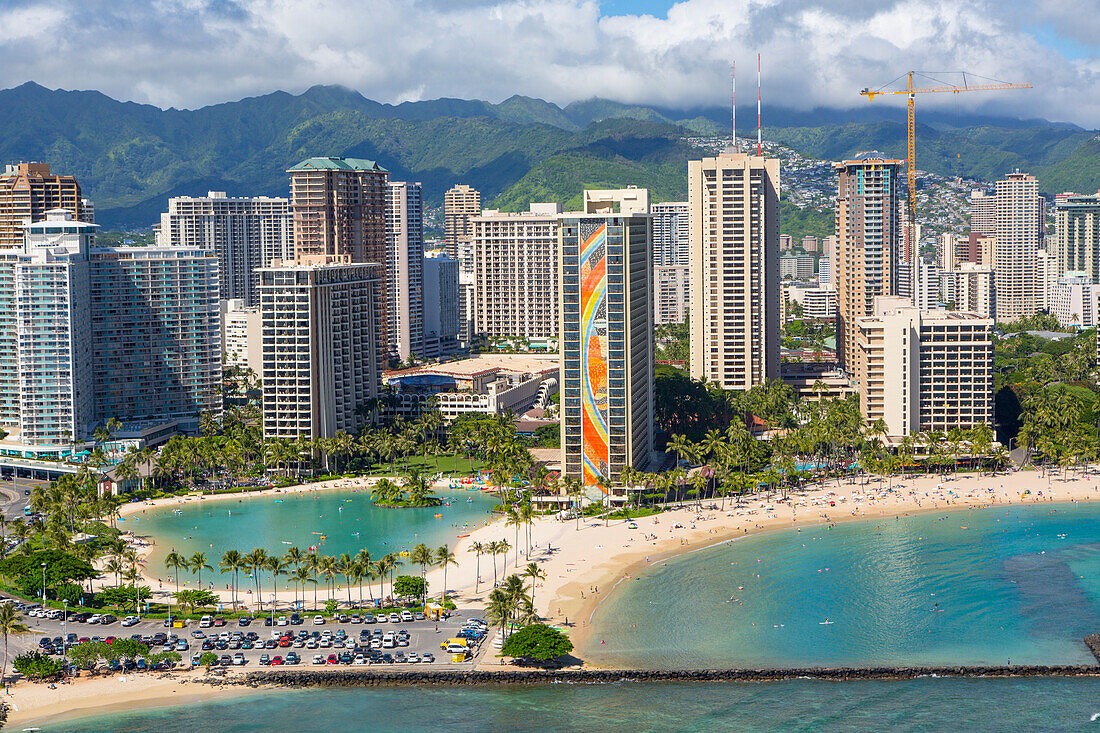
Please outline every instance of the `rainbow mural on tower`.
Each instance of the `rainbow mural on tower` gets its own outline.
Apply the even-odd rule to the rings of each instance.
[[[580,232],[581,245],[579,262],[582,396],[582,436],[583,482],[586,487],[599,487],[601,479],[610,477],[609,431],[608,426],[608,337],[607,292],[607,225],[603,222],[582,222]]]

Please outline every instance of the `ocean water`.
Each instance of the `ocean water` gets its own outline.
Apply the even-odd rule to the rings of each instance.
[[[1095,730],[1100,724],[1089,719],[1100,711],[1100,679],[1047,679],[922,679],[907,681],[828,682],[804,680],[763,683],[623,683],[596,685],[552,685],[541,687],[412,688],[273,691],[254,696],[92,717],[66,722],[34,724],[47,733],[114,733],[218,731],[222,733],[258,733],[262,731],[445,731],[452,733],[491,731],[605,731],[609,733],[748,731],[1060,731]]]
[[[1100,504],[1046,504],[918,514],[905,517],[789,529],[749,537],[677,557],[621,581],[592,615],[588,649],[579,655],[597,664],[655,668],[759,667],[975,664],[1067,664],[1095,662],[1081,641],[1086,634],[1100,632]]]
[[[301,494],[255,495],[149,508],[127,518],[118,527],[156,538],[156,546],[148,561],[149,572],[156,578],[167,578],[171,571],[164,568],[163,559],[173,548],[188,557],[195,552],[205,552],[213,568],[228,548],[246,552],[260,546],[272,554],[282,555],[292,544],[304,550],[314,545],[324,555],[353,554],[365,546],[375,556],[407,550],[421,541],[433,548],[445,543],[453,548],[459,536],[487,523],[495,499],[487,494],[457,490],[438,493],[451,505],[421,508],[389,508],[374,506],[367,491],[323,491]],[[203,577],[224,588],[230,576],[206,572]],[[184,570],[180,578],[191,582],[193,576]],[[173,514],[176,507],[183,513]]]

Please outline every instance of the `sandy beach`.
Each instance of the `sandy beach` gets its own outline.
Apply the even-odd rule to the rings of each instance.
[[[51,689],[49,685],[20,682],[13,686],[11,695],[0,694],[0,698],[10,707],[5,728],[15,730],[40,724],[44,721],[57,722],[65,719],[125,710],[181,704],[213,697],[255,693],[257,688],[241,685],[210,686],[199,682],[205,675],[205,670],[199,670],[149,674],[103,674],[79,677],[68,684],[57,684]],[[231,669],[228,674],[237,673]]]

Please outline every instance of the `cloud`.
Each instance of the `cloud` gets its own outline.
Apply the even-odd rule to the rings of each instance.
[[[1069,17],[1058,0],[1008,8],[1001,0],[686,0],[671,5],[666,15],[602,15],[598,0],[7,0],[0,12],[0,87],[33,80],[50,87],[98,89],[114,97],[159,105],[194,107],[282,89],[296,93],[314,84],[344,84],[376,100],[392,102],[445,96],[499,100],[518,93],[565,103],[594,96],[677,107],[725,104],[730,60],[737,59],[750,89],[756,52],[763,54],[766,101],[798,109],[864,105],[857,90],[885,83],[908,69],[965,70],[990,78],[1031,81],[1037,88],[1026,92],[928,96],[920,104],[1071,121],[1100,127],[1100,63],[1095,52],[1070,60],[1028,31],[1041,21],[1066,39],[1096,41],[1100,0],[1084,0]]]

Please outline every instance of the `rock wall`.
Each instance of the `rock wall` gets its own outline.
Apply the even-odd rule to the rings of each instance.
[[[923,677],[1059,677],[1100,676],[1100,667],[1081,665],[1047,666],[1020,665],[1016,666],[996,666],[832,668],[690,670],[573,670],[551,671],[526,670],[474,671],[452,670],[379,671],[355,669],[331,670],[288,670],[253,671],[237,679],[227,679],[223,684],[276,685],[291,687],[352,687],[426,685],[544,684],[557,683],[609,683],[629,680],[642,682],[657,681],[729,681],[760,682],[807,678],[838,681],[865,680],[899,680]]]

